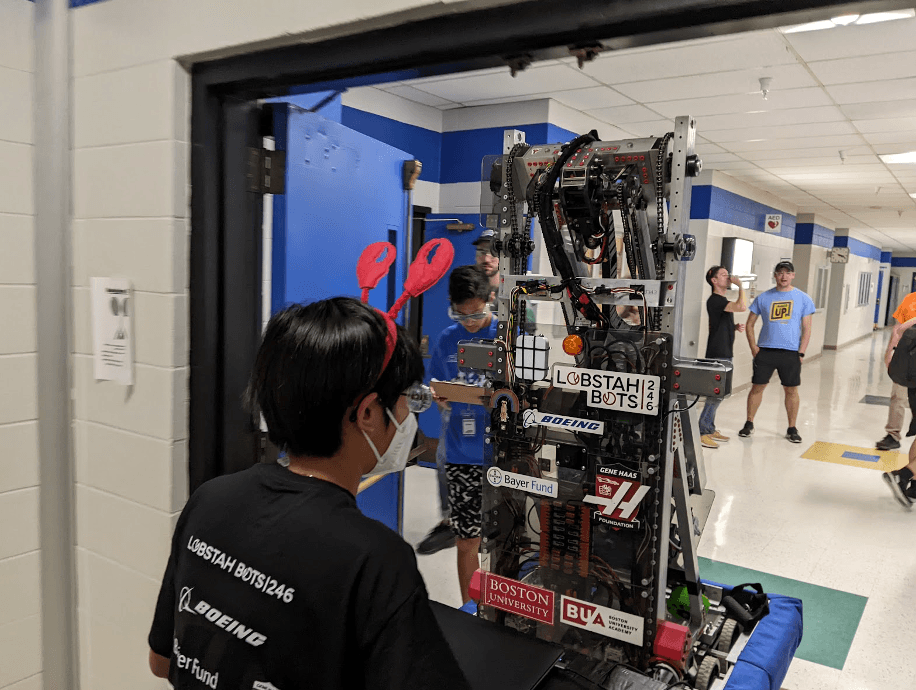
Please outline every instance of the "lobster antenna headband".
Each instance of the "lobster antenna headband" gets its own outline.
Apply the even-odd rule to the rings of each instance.
[[[429,241],[421,247],[416,257],[410,265],[403,292],[387,313],[380,311],[385,320],[387,328],[386,349],[382,370],[384,371],[392,357],[397,338],[395,319],[410,299],[417,297],[434,285],[447,273],[454,259],[454,248],[449,240],[442,238]],[[395,246],[387,242],[377,242],[367,246],[358,259],[356,272],[361,293],[361,301],[368,304],[369,293],[387,274],[397,255]]]

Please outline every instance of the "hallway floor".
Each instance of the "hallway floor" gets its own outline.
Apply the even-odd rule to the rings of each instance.
[[[891,385],[881,361],[890,331],[882,331],[836,351],[829,351],[803,366],[798,428],[804,442],[795,445],[783,438],[787,426],[781,388],[775,373],[755,421],[756,432],[747,440],[736,436],[745,419],[746,389],[731,396],[719,408],[716,425],[731,441],[705,453],[708,485],[717,495],[699,549],[700,557],[867,597],[867,603],[841,670],[796,657],[782,686],[788,690],[914,690],[916,680],[907,660],[913,658],[913,632],[916,627],[916,551],[913,547],[916,510],[909,513],[896,502],[876,469],[828,463],[800,457],[817,441],[871,448],[884,434],[888,406],[861,402],[865,396],[889,396]],[[404,537],[414,546],[438,520],[434,470],[416,467],[407,470]],[[432,598],[451,605],[460,606],[455,563],[455,548],[434,555],[417,557]],[[909,442],[905,438],[897,466],[903,466]]]

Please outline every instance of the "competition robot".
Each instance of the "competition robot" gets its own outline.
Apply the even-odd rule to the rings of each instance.
[[[443,384],[449,398],[480,402],[492,412],[485,448],[491,462],[483,486],[482,568],[475,580],[480,616],[565,647],[564,668],[602,687],[654,690],[671,687],[712,688],[731,666],[727,658],[743,627],[751,628],[748,611],[722,590],[700,582],[695,548],[713,498],[705,483],[694,404],[701,395],[724,396],[731,391],[731,366],[681,357],[681,326],[687,261],[693,258],[696,243],[688,233],[691,184],[703,165],[694,152],[695,121],[680,116],[672,133],[656,138],[603,142],[593,130],[565,144],[528,146],[519,132],[507,131],[506,154],[484,159],[484,213],[486,226],[495,230],[491,251],[499,257],[498,334],[494,341],[459,343],[458,364],[487,373],[484,387]],[[536,309],[535,335],[524,334],[528,302]],[[539,226],[543,239],[538,248],[531,226]],[[531,258],[543,268],[540,274],[527,270]]]

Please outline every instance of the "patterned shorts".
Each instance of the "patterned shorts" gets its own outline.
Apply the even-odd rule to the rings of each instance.
[[[479,465],[447,464],[446,469],[448,481],[448,494],[450,513],[450,523],[453,531],[458,538],[463,539],[479,538],[481,534],[481,524],[483,467]]]

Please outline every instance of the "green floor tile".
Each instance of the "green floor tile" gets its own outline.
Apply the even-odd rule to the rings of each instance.
[[[803,638],[795,657],[836,669],[842,669],[867,602],[867,597],[819,586],[707,559],[700,557],[699,562],[701,578],[715,582],[730,585],[752,582],[760,582],[767,593],[785,595],[801,599],[803,603]]]

